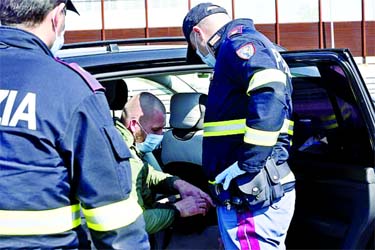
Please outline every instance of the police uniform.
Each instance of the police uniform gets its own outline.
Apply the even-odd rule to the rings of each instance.
[[[203,154],[203,166],[210,180],[214,180],[217,175],[237,161],[239,168],[251,174],[259,172],[265,165],[267,159],[272,158],[278,166],[282,165],[286,167],[281,177],[281,182],[287,192],[282,199],[271,206],[257,210],[242,210],[234,208],[228,210],[223,206],[218,206],[219,227],[226,247],[244,249],[283,249],[286,232],[294,211],[294,176],[285,162],[288,158],[293,123],[291,119],[292,110],[291,97],[292,89],[288,67],[272,43],[263,35],[257,31],[251,19],[237,19],[228,23],[210,38],[208,44],[215,53],[216,62],[207,100],[204,127]],[[235,181],[231,181],[231,185],[235,185]]]
[[[88,74],[78,67],[72,67],[54,59],[48,47],[37,37],[23,30],[1,26],[0,31],[0,134],[1,141],[0,162],[0,249],[19,248],[68,248],[72,249],[82,247],[84,235],[80,228],[80,209],[84,214],[96,248],[148,249],[149,245],[141,209],[136,200],[129,197],[131,189],[131,174],[128,160],[131,154],[113,124],[102,87]]]

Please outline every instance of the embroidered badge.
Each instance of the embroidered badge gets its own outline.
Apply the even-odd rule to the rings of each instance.
[[[255,48],[253,44],[251,43],[247,43],[239,48],[236,52],[239,57],[245,60],[247,60],[252,57],[255,53]]]

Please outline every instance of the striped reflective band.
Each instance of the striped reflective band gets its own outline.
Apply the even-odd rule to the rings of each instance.
[[[286,85],[286,79],[287,81],[286,75],[285,73],[277,69],[266,69],[255,73],[251,79],[247,90],[247,94],[250,95],[251,90],[255,89],[263,85],[273,82],[280,82]]]
[[[117,229],[128,225],[136,221],[136,220],[142,213],[142,209],[134,198],[130,197],[128,199],[118,202],[96,208],[90,209],[82,209],[86,219],[88,227],[96,231],[108,231]]]
[[[255,129],[248,127],[246,127],[246,132],[244,137],[244,141],[247,143],[262,146],[272,146],[276,144],[278,137],[280,133],[279,131],[266,131]]]
[[[336,115],[334,114],[329,115],[321,116],[320,119],[322,122],[322,127],[326,129],[333,129],[338,128],[338,124],[337,122]],[[341,109],[343,120],[347,120],[351,116],[352,112],[349,106],[345,103]]]
[[[210,122],[204,123],[204,137],[223,136],[245,134],[245,138],[244,141],[250,143],[258,145],[262,145],[265,143],[268,145],[276,142],[279,134],[282,133],[286,133],[293,136],[293,128],[294,122],[287,119],[285,119],[282,128],[278,131],[273,131],[271,132],[250,128],[245,125],[246,121],[245,119],[239,119],[237,120],[224,121],[216,122]]]
[[[279,131],[268,131],[260,130],[248,127],[246,127],[246,131],[245,133],[244,140],[246,143],[263,146],[271,146],[275,145],[280,134],[280,133],[284,133],[292,135],[293,133],[293,126],[294,122],[287,119],[284,119],[284,121],[283,125]]]
[[[0,235],[37,235],[54,234],[63,232],[74,228],[80,225],[81,221],[80,214],[80,207],[79,204],[55,209],[38,211],[20,211],[0,210]]]
[[[244,134],[245,132],[245,127],[246,119],[240,119],[236,120],[223,121],[215,122],[210,122],[204,123],[204,137],[217,136],[233,135],[240,134]]]
[[[287,133],[285,134],[293,135],[294,125],[294,121],[288,120],[289,119],[284,119],[284,122],[282,127],[280,131],[280,133]]]

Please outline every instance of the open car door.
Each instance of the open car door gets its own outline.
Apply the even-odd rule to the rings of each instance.
[[[375,194],[375,150],[374,146],[375,128],[374,106],[364,81],[350,52],[346,49],[303,51],[293,52],[280,52],[291,69],[293,88],[293,95],[294,133],[291,151],[290,165],[297,178],[296,187],[296,210],[287,239],[287,248],[292,249],[363,249],[367,248],[374,249]]]

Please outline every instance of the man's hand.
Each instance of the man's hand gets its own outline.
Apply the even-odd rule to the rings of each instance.
[[[182,217],[187,217],[199,214],[206,215],[207,212],[209,208],[209,203],[208,205],[204,198],[196,198],[192,196],[189,196],[179,201],[174,204],[177,209],[179,210],[181,218]]]
[[[233,164],[216,176],[215,181],[218,184],[224,181],[223,188],[225,190],[227,190],[229,186],[232,179],[236,177],[245,173],[246,173],[245,171],[240,169],[238,165],[238,162],[236,162]]]
[[[183,199],[189,196],[193,196],[194,198],[199,199],[201,198],[205,200],[205,201],[208,205],[208,207],[211,206],[215,206],[210,196],[197,187],[183,180],[179,179],[174,182],[174,186],[178,191],[180,194],[182,199]]]

